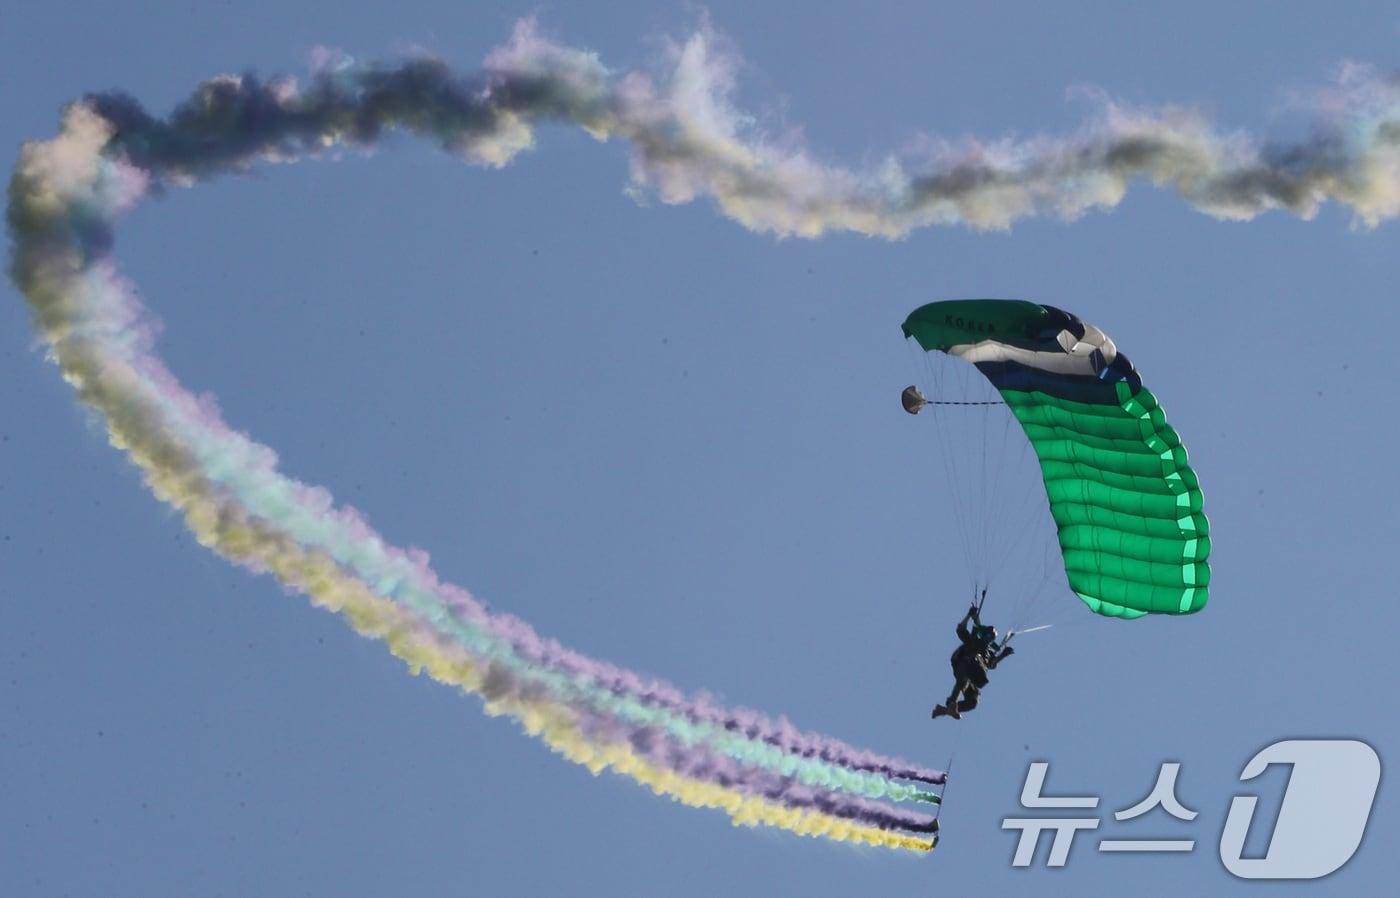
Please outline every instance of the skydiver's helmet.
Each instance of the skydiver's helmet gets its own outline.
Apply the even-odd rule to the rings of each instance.
[[[979,625],[973,629],[973,637],[985,646],[989,646],[996,642],[998,634],[995,627],[988,625]]]

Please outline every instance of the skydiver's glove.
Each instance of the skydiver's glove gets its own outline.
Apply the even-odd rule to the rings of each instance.
[[[1002,648],[1000,652],[1000,656],[1004,658],[1009,656],[1015,653],[1014,648],[1008,645]]]

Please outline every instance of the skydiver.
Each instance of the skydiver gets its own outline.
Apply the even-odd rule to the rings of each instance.
[[[953,690],[946,702],[934,708],[930,717],[935,718],[946,715],[959,720],[962,713],[977,707],[981,689],[988,684],[987,672],[996,668],[1002,660],[1015,652],[1007,643],[997,644],[997,632],[994,627],[983,625],[980,619],[978,606],[974,603],[955,628],[961,643],[950,658],[955,681]],[[970,620],[975,624],[970,633],[967,625]]]

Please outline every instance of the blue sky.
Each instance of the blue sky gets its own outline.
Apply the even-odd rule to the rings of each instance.
[[[1117,210],[1075,221],[1025,220],[1007,234],[925,229],[898,243],[841,235],[810,241],[751,235],[701,201],[675,208],[626,197],[627,149],[548,126],[535,149],[501,172],[469,167],[402,137],[369,158],[268,167],[143,204],[119,230],[119,261],[165,324],[161,352],[188,386],[216,393],[229,421],[277,449],[289,474],[327,486],[397,542],[426,548],[442,575],[576,648],[881,751],[954,767],[942,847],[930,858],[900,857],[731,827],[724,815],[680,808],[616,777],[591,778],[451,690],[405,674],[400,663],[326,614],[202,550],[149,495],[35,348],[21,296],[4,285],[0,444],[0,866],[16,895],[542,894],[879,894],[981,887],[999,894],[1243,888],[1222,870],[1213,849],[1244,761],[1275,738],[1362,737],[1387,758],[1399,734],[1391,705],[1397,474],[1391,459],[1396,226],[1360,230],[1335,206],[1308,222],[1273,213],[1246,224],[1216,222],[1163,193],[1138,187]],[[1026,640],[967,721],[930,723],[968,581],[934,439],[897,409],[897,392],[915,376],[897,324],[924,301],[966,295],[1018,296],[1065,307],[1106,329],[1139,367],[1193,453],[1216,538],[1212,605],[1194,618],[1125,624],[1083,618]],[[829,9],[713,3],[707,15],[741,52],[740,105],[801,129],[815,153],[854,165],[927,136],[1071,133],[1089,111],[1070,89],[1090,84],[1136,103],[1196,103],[1226,128],[1296,130],[1288,98],[1326,81],[1344,59],[1392,65],[1400,17],[1380,3],[1284,15],[1268,4],[1113,12],[1100,8],[893,4]],[[46,4],[9,13],[0,45],[7,171],[22,139],[52,135],[61,104],[91,89],[122,88],[162,112],[201,79],[224,71],[299,72],[316,44],[372,58],[424,46],[470,71],[523,14],[619,67],[642,65],[698,19],[695,7],[611,3],[605,12],[551,6],[403,4],[377,9],[250,3],[171,10],[162,4]],[[1031,759],[1050,760],[1055,789],[1101,791],[1106,812],[1141,799],[1162,760],[1182,761],[1181,800],[1201,812],[1190,857],[1103,857],[1081,844],[1063,871],[1011,871],[1012,835],[1001,831]],[[1375,894],[1397,873],[1395,800],[1383,785],[1366,844],[1348,866],[1311,890]]]

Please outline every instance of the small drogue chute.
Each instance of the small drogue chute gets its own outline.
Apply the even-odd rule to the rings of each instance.
[[[901,395],[901,402],[905,411],[910,414],[916,414],[922,410],[929,402],[915,385],[910,385],[904,389]]]

